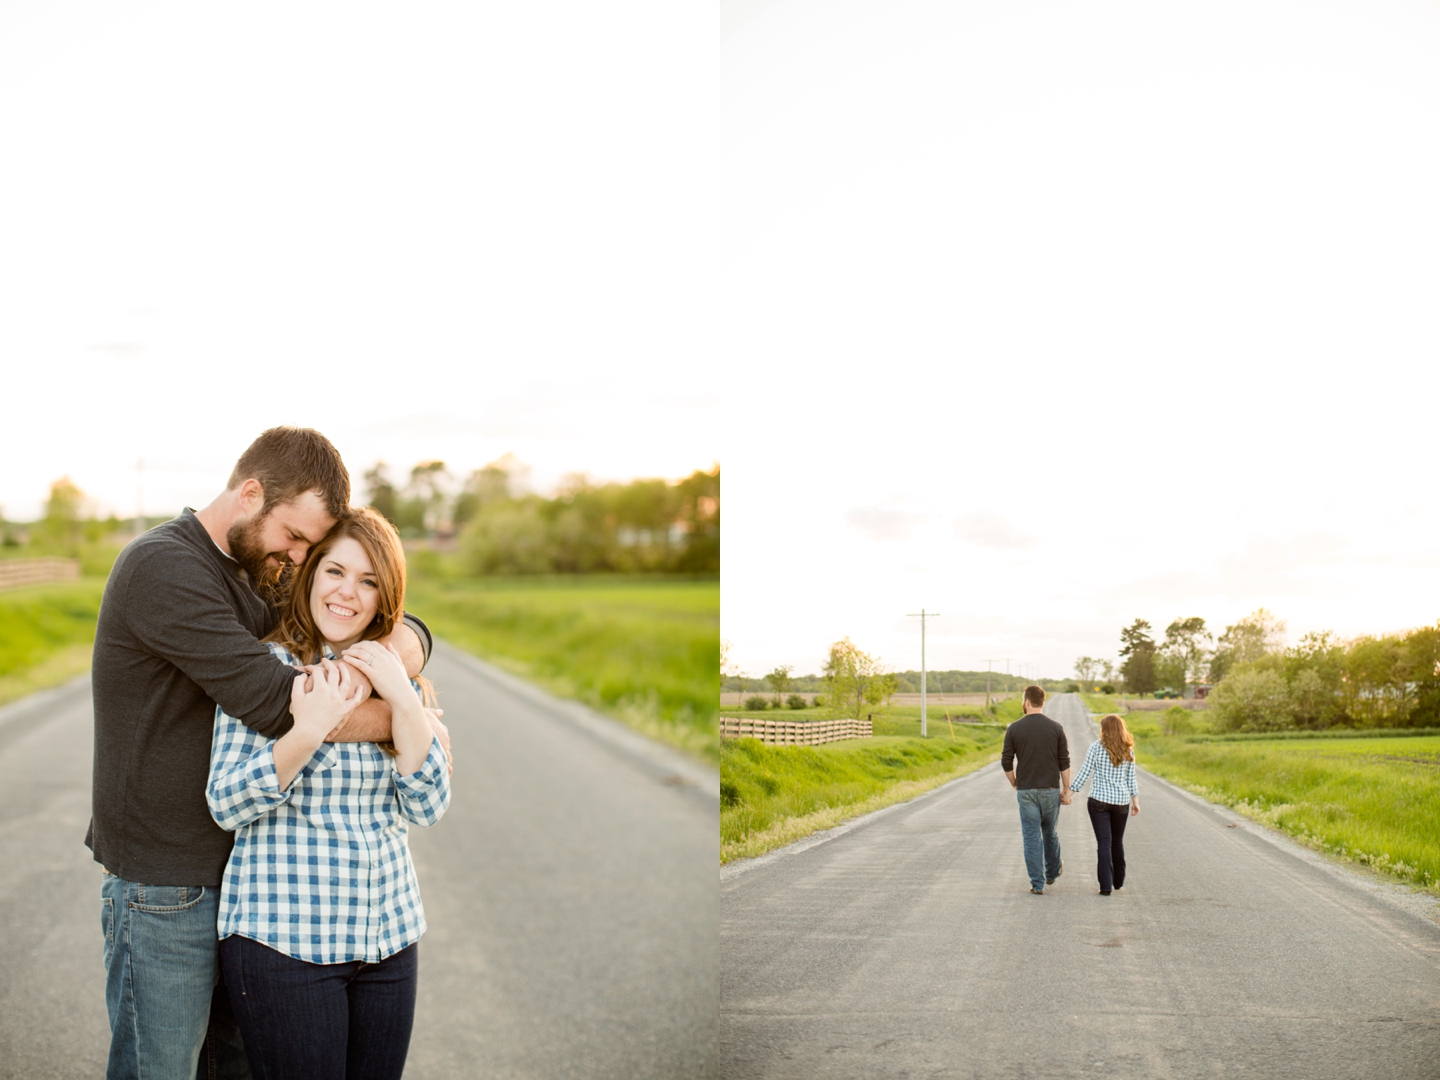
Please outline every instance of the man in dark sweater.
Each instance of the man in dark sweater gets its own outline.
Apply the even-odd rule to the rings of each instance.
[[[234,838],[211,820],[205,797],[216,704],[270,738],[289,731],[291,692],[296,672],[276,659],[260,641],[277,621],[271,591],[286,564],[301,562],[311,548],[348,509],[349,476],[334,447],[319,432],[281,427],[263,433],[239,460],[225,492],[199,513],[190,511],[142,535],[124,549],[110,572],[98,620],[92,672],[95,726],[92,822],[85,841],[103,867],[102,899],[106,996],[112,1031],[107,1077],[192,1079],[203,1049],[200,1075],[249,1076],[219,978],[216,932],[219,886]],[[347,742],[388,738],[389,705],[365,699],[342,725]],[[430,641],[424,625],[410,616],[390,637],[413,676],[423,667]]]
[[[1061,725],[1042,713],[1046,694],[1040,686],[1032,685],[1025,688],[1023,700],[1024,717],[1008,726],[1004,738],[1001,765],[1012,787],[1016,789],[1021,821],[1024,855],[1032,893],[1043,894],[1044,886],[1053,883],[1063,871],[1057,828],[1060,805],[1072,802],[1069,790],[1071,771],[1066,735]]]

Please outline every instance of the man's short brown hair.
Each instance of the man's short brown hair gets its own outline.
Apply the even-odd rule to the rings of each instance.
[[[310,490],[318,493],[331,517],[339,520],[345,516],[350,503],[350,479],[339,453],[326,437],[312,429],[283,426],[269,429],[261,434],[240,457],[226,487],[232,491],[251,478],[260,482],[264,490],[262,517],[275,505],[292,502]]]
[[[1046,693],[1043,688],[1037,685],[1031,685],[1026,687],[1024,694],[1024,702],[1034,708],[1042,708],[1046,699]]]

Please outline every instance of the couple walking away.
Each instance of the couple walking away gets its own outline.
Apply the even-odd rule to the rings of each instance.
[[[1093,782],[1087,808],[1096,839],[1099,894],[1107,896],[1124,886],[1127,871],[1122,841],[1128,816],[1140,814],[1133,748],[1134,742],[1121,717],[1112,713],[1102,718],[1100,739],[1090,745],[1079,773],[1071,780],[1071,765],[1064,727],[1042,713],[1046,696],[1042,688],[1033,684],[1025,689],[1023,699],[1024,717],[1006,728],[1001,766],[1018,797],[1025,862],[1032,894],[1040,895],[1062,875],[1064,867],[1057,828],[1061,805],[1068,805],[1093,774]]]
[[[421,672],[432,644],[426,625],[404,612],[405,558],[394,528],[372,509],[351,510],[349,475],[330,441],[309,429],[277,428],[265,432],[241,455],[224,492],[200,512],[190,510],[130,542],[111,569],[99,615],[92,673],[95,726],[92,820],[86,842],[100,865],[105,997],[112,1031],[106,1077],[155,1080],[400,1077],[408,1051],[424,916],[407,842],[407,823],[429,826],[445,812],[450,794],[448,736]]]

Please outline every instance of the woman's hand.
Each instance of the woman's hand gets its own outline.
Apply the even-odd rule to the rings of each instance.
[[[324,741],[327,734],[350,715],[363,698],[362,692],[352,679],[347,665],[326,660],[312,673],[302,672],[297,674],[292,685],[291,708],[294,723],[290,731],[275,742],[273,750],[278,784],[281,790],[286,790],[300,770]]]
[[[360,641],[343,651],[342,659],[366,677],[376,693],[382,698],[393,704],[407,695],[413,696],[413,691],[401,657],[394,647],[377,641]]]
[[[298,730],[306,741],[313,739],[317,748],[328,732],[341,722],[363,699],[363,691],[352,679],[348,666],[325,660],[314,673],[313,678],[304,673],[297,675],[292,686],[291,711],[294,718],[294,730]]]
[[[1131,815],[1136,816],[1139,814],[1140,810],[1138,799],[1132,797],[1131,804]]]
[[[393,646],[376,641],[361,641],[347,648],[342,655],[346,663],[355,665],[368,676],[377,694],[391,705],[391,738],[396,750],[396,766],[403,776],[418,771],[427,756],[435,730],[430,711],[423,709],[412,687],[401,656]]]

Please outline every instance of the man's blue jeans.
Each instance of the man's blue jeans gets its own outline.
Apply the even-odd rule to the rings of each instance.
[[[248,1080],[249,1071],[224,985],[219,983],[217,924],[219,889],[200,886],[155,886],[126,881],[106,872],[102,882],[101,910],[106,976],[106,1001],[112,1033],[106,1075],[109,1080]],[[212,1024],[212,1002],[217,1006]]]
[[[1026,869],[1033,889],[1043,890],[1047,880],[1057,876],[1061,865],[1061,854],[1057,828],[1060,805],[1060,788],[1044,789],[1021,789],[1017,791]]]

